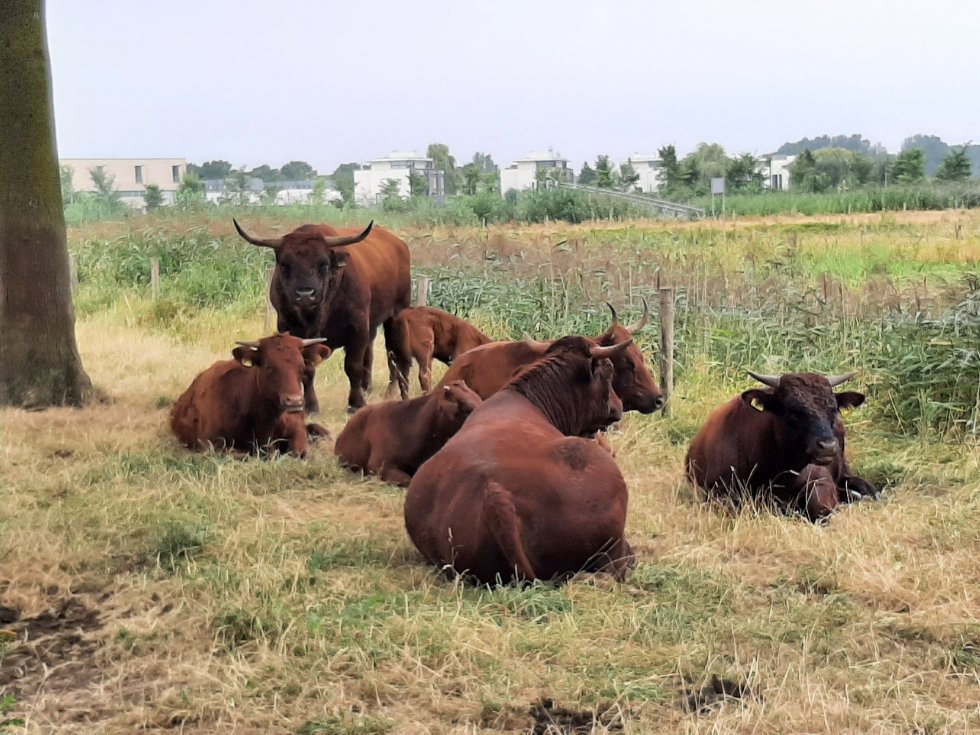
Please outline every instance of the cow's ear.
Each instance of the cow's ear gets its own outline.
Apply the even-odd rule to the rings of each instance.
[[[852,391],[847,391],[835,394],[835,396],[837,403],[839,409],[850,408],[854,408],[860,406],[865,400],[865,395],[861,393]]]
[[[314,366],[318,365],[329,357],[332,353],[331,348],[326,345],[321,343],[308,346],[303,350],[304,360],[310,363]]]
[[[335,269],[343,268],[347,264],[349,257],[349,253],[345,251],[330,250],[331,267]]]
[[[233,349],[232,354],[235,359],[244,366],[249,367],[257,366],[261,364],[261,352],[254,348],[246,346],[239,346]]]
[[[759,389],[751,389],[743,392],[741,395],[742,400],[756,410],[777,413],[781,407],[780,402],[774,397],[772,393]]]

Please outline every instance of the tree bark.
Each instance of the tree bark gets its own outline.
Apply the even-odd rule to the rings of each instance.
[[[91,383],[82,366],[74,334],[74,312],[71,299],[67,242],[60,188],[43,0],[4,0],[0,20],[0,224],[0,404],[30,408],[57,405],[81,405],[92,393]]]

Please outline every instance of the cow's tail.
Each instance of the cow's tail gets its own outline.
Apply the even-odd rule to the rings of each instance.
[[[397,386],[402,400],[408,399],[408,376],[411,369],[410,335],[407,320],[395,316],[384,323],[385,340],[389,371],[389,384],[387,390],[387,395],[392,395]]]
[[[484,492],[485,517],[490,531],[507,561],[509,568],[514,570],[518,578],[532,580],[538,577],[521,543],[521,521],[517,513],[511,493],[499,483],[491,481]]]

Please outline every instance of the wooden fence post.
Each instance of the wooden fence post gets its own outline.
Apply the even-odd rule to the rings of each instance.
[[[673,392],[674,311],[674,289],[667,287],[659,289],[659,310],[661,330],[661,389],[665,400],[664,415],[671,415],[671,399]]]
[[[76,254],[69,254],[69,266],[70,292],[73,299],[77,296],[79,283],[78,280],[78,259]]]
[[[154,300],[158,299],[160,287],[160,263],[159,258],[153,256],[150,260],[151,297]]]
[[[419,275],[416,279],[416,306],[426,306],[431,279],[427,276],[423,275]]]
[[[275,310],[271,301],[271,287],[272,279],[275,267],[267,267],[266,272],[266,308],[265,312],[263,334],[266,335],[270,334],[271,324],[275,316]]]

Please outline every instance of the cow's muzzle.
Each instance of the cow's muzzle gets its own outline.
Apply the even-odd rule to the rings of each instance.
[[[314,288],[295,289],[296,299],[297,302],[307,301],[311,302],[315,301],[316,291]]]
[[[280,401],[283,412],[288,413],[298,413],[304,411],[304,400],[302,395],[283,396]]]
[[[836,439],[822,439],[816,441],[814,447],[814,455],[812,460],[813,464],[825,466],[830,464],[838,458],[840,445]]]

